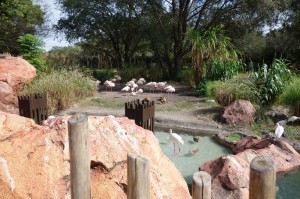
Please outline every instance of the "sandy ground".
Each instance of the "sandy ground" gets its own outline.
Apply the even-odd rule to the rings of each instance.
[[[125,85],[119,84],[112,91],[106,90],[104,86],[102,86],[92,99],[100,101],[100,103],[91,105],[83,103],[77,103],[72,107],[59,113],[61,115],[80,113],[84,113],[90,115],[99,115],[103,116],[108,115],[112,115],[117,117],[121,117],[125,116],[125,103],[137,99],[143,100],[143,99],[147,98],[155,102],[155,122],[156,127],[160,127],[173,128],[191,131],[196,133],[199,132],[216,133],[222,130],[222,126],[217,119],[222,111],[224,109],[210,99],[193,96],[193,90],[185,86],[172,84],[176,89],[175,93],[169,94],[163,91],[157,90],[153,93],[150,93],[148,89],[144,86],[143,88],[144,92],[135,96],[130,93],[121,92],[121,88]],[[119,107],[112,107],[101,105],[101,102],[106,102],[113,106],[112,103]],[[166,99],[166,103],[161,103],[159,100],[162,96]]]

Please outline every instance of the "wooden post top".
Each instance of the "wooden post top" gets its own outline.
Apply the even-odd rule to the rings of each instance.
[[[271,170],[275,170],[275,166],[274,162],[270,157],[264,156],[260,156],[255,158],[251,161],[250,166],[253,170],[258,171],[261,173],[262,172],[269,172]]]
[[[85,114],[74,114],[73,116],[69,118],[68,122],[72,125],[80,124],[86,122],[87,118],[87,115]]]

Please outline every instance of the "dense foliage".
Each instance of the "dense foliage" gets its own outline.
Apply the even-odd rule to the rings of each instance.
[[[25,34],[27,35],[21,36],[19,37],[17,41],[18,41],[20,45],[19,50],[20,53],[25,60],[26,60],[36,68],[38,73],[44,72],[46,71],[46,67],[45,65],[46,63],[43,54],[43,48],[44,44],[40,39],[35,36],[30,34]]]
[[[282,13],[286,14],[286,19],[290,19],[291,12],[286,12],[291,6],[292,0],[287,0],[283,1],[279,0],[227,0],[223,1],[215,0],[193,1],[189,0],[183,1],[174,0],[170,1],[160,0],[147,1],[143,0],[137,0],[133,1],[125,0],[119,0],[97,1],[98,0],[84,1],[59,0],[64,13],[64,17],[60,19],[56,29],[65,33],[68,40],[79,41],[84,53],[93,56],[100,56],[115,68],[119,69],[123,69],[134,64],[147,64],[150,56],[150,61],[163,69],[164,73],[164,77],[176,79],[179,75],[183,66],[191,64],[187,58],[193,56],[190,53],[191,46],[183,44],[186,39],[187,31],[190,29],[196,31],[206,31],[216,27],[221,24],[225,27],[225,36],[229,36],[233,41],[245,55],[244,60],[248,61],[257,58],[255,61],[262,61],[261,54],[252,47],[256,43],[256,39],[264,37],[263,31],[266,27],[271,27],[281,20]],[[251,49],[250,54],[247,54],[247,49]],[[249,37],[249,35],[257,35],[257,37]],[[267,49],[259,49],[264,51]]]
[[[5,53],[5,52],[17,55],[19,54],[19,44],[17,41],[18,37],[27,34],[36,34],[38,26],[41,26],[44,22],[44,14],[39,5],[34,5],[32,0],[2,0],[0,3],[0,22],[1,26],[0,31],[0,53]]]
[[[267,64],[263,64],[263,65],[257,72],[253,73],[252,78],[253,76],[257,89],[257,95],[259,98],[260,105],[267,106],[274,102],[277,98],[283,91],[284,87],[288,84],[291,77],[291,73],[288,67],[289,63],[285,60],[281,59],[277,59],[275,60],[274,60],[273,64],[269,66]]]
[[[76,71],[70,71],[63,70],[59,71],[54,71],[49,74],[43,74],[36,79],[30,84],[24,87],[23,91],[22,89],[23,94],[27,95],[39,93],[47,93],[48,111],[50,115],[64,109],[68,108],[76,102],[85,98],[93,95],[96,89],[96,86],[92,79],[83,75],[83,74]]]

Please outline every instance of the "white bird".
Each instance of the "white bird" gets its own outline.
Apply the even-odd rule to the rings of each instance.
[[[110,88],[112,92],[112,88],[115,87],[115,83],[111,82],[109,82],[107,86],[107,88]]]
[[[125,86],[125,87],[120,90],[127,93],[130,89],[130,87],[129,86]]]
[[[284,127],[282,126],[280,125],[282,124],[276,123],[275,135],[275,139],[280,138],[284,132]]]
[[[109,84],[113,83],[112,82],[108,80],[107,80],[103,83],[106,87],[106,91],[109,86]]]
[[[139,94],[143,93],[143,89],[139,88],[141,89],[138,89],[136,93]]]
[[[162,90],[166,87],[167,83],[166,81],[162,82],[158,82],[157,84],[157,87],[160,91],[161,89],[161,94],[162,92]]]
[[[145,85],[149,88],[149,89],[150,94],[152,89],[154,94],[155,87],[156,89],[157,87],[157,83],[155,82],[150,82]]]
[[[288,118],[287,123],[292,122],[293,123],[295,121],[300,119],[300,117],[294,116],[290,116],[292,117]]]
[[[175,92],[175,88],[173,87],[171,87],[166,90],[167,93],[171,93]]]
[[[182,144],[184,144],[184,142],[181,137],[182,136],[180,136],[177,134],[172,132],[172,129],[170,129],[169,132],[169,141],[173,142],[174,150],[174,156],[176,155],[175,150],[176,152],[175,148],[176,150],[176,143],[177,143],[179,151],[177,152],[179,153],[181,149],[179,143]]]

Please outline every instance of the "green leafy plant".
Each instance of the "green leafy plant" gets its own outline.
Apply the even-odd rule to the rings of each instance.
[[[212,80],[230,79],[231,78],[235,75],[236,75],[243,70],[243,66],[241,61],[237,59],[229,59],[225,61],[224,60],[217,57],[217,58],[212,60],[211,63],[205,65],[205,75],[207,79]]]
[[[30,34],[25,34],[27,35],[21,36],[18,39],[19,44],[20,42],[20,46],[19,50],[23,58],[26,60],[36,68],[39,74],[43,72],[46,72],[47,69],[45,60],[43,56],[43,49],[44,43],[39,38],[35,36]]]
[[[32,82],[24,87],[21,94],[27,95],[39,93],[47,93],[48,113],[52,114],[56,112],[70,107],[71,105],[80,100],[93,95],[96,89],[96,85],[95,84],[90,77],[83,76],[83,74],[76,71],[72,71],[63,70],[59,71],[53,71],[49,74],[42,74],[36,79]]]
[[[269,67],[265,64],[256,72],[253,73],[252,76],[253,77],[258,90],[257,95],[259,99],[261,105],[266,106],[267,106],[274,102],[279,95],[283,92],[284,87],[289,81],[291,77],[291,73],[289,69],[288,68],[289,63],[286,60],[282,59],[276,59],[270,67]]]

